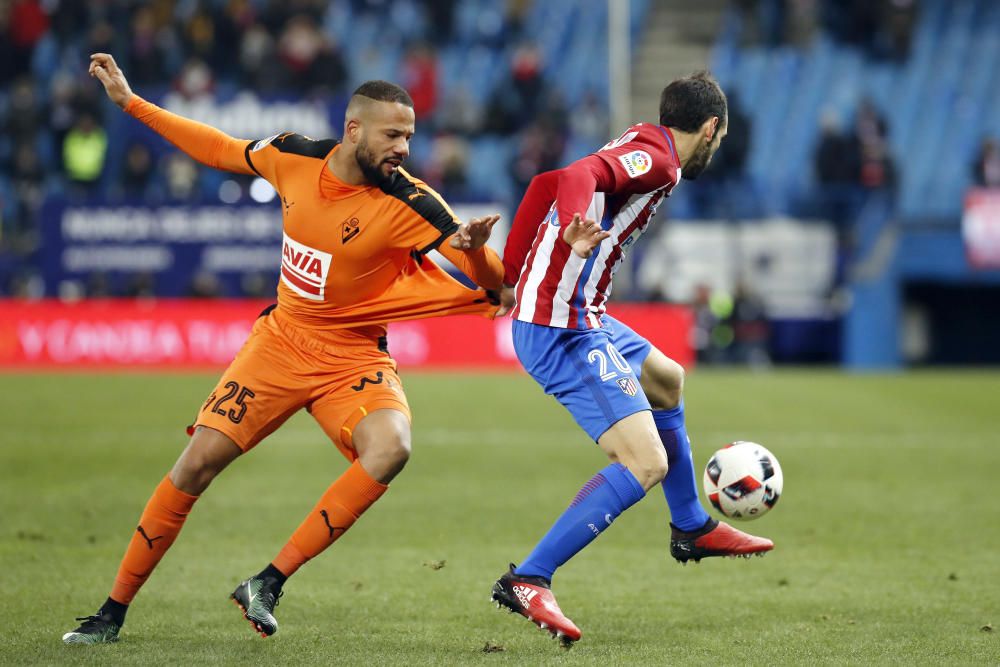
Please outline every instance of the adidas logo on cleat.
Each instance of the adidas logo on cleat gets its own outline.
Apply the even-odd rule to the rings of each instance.
[[[528,586],[518,585],[514,585],[513,589],[520,602],[525,608],[529,607],[532,599],[537,595],[537,591]]]

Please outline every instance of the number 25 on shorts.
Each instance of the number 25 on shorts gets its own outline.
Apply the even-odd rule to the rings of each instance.
[[[233,424],[240,424],[246,414],[247,406],[246,400],[254,398],[255,394],[250,388],[242,387],[235,381],[229,381],[224,386],[226,391],[220,398],[214,393],[209,397],[204,405],[203,410],[210,406],[213,413],[227,417]],[[224,404],[235,398],[235,406],[227,408]]]

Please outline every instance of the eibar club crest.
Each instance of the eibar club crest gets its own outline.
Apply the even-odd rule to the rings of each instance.
[[[353,217],[343,223],[342,230],[342,244],[346,243],[360,233],[359,221],[357,217]]]
[[[617,380],[618,385],[623,392],[629,396],[634,396],[637,394],[638,388],[634,379],[630,377],[624,377]]]

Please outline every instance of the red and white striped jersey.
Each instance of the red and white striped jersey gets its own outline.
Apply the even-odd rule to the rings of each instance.
[[[563,239],[558,210],[560,192],[545,218],[540,221],[530,250],[521,269],[515,290],[517,303],[512,313],[514,319],[560,328],[598,328],[611,290],[612,276],[621,264],[624,254],[644,231],[663,197],[668,195],[681,177],[680,163],[670,130],[659,125],[642,123],[631,127],[622,135],[593,154],[609,164],[615,175],[614,191],[594,193],[584,217],[598,221],[612,235],[601,243],[587,259],[579,257]]]

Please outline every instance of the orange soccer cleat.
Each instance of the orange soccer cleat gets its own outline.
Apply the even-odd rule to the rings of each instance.
[[[548,632],[567,646],[580,639],[582,633],[576,625],[563,614],[550,588],[550,583],[542,577],[520,576],[514,573],[515,565],[510,563],[510,569],[497,580],[493,587],[491,599],[496,602],[499,609],[502,605],[512,612],[517,612]]]
[[[679,562],[683,564],[690,560],[698,563],[702,558],[720,556],[749,558],[752,554],[760,556],[773,549],[774,543],[768,539],[754,536],[738,530],[723,522],[710,519],[701,529],[689,532],[681,531],[671,523],[672,532],[670,544],[670,553]]]

